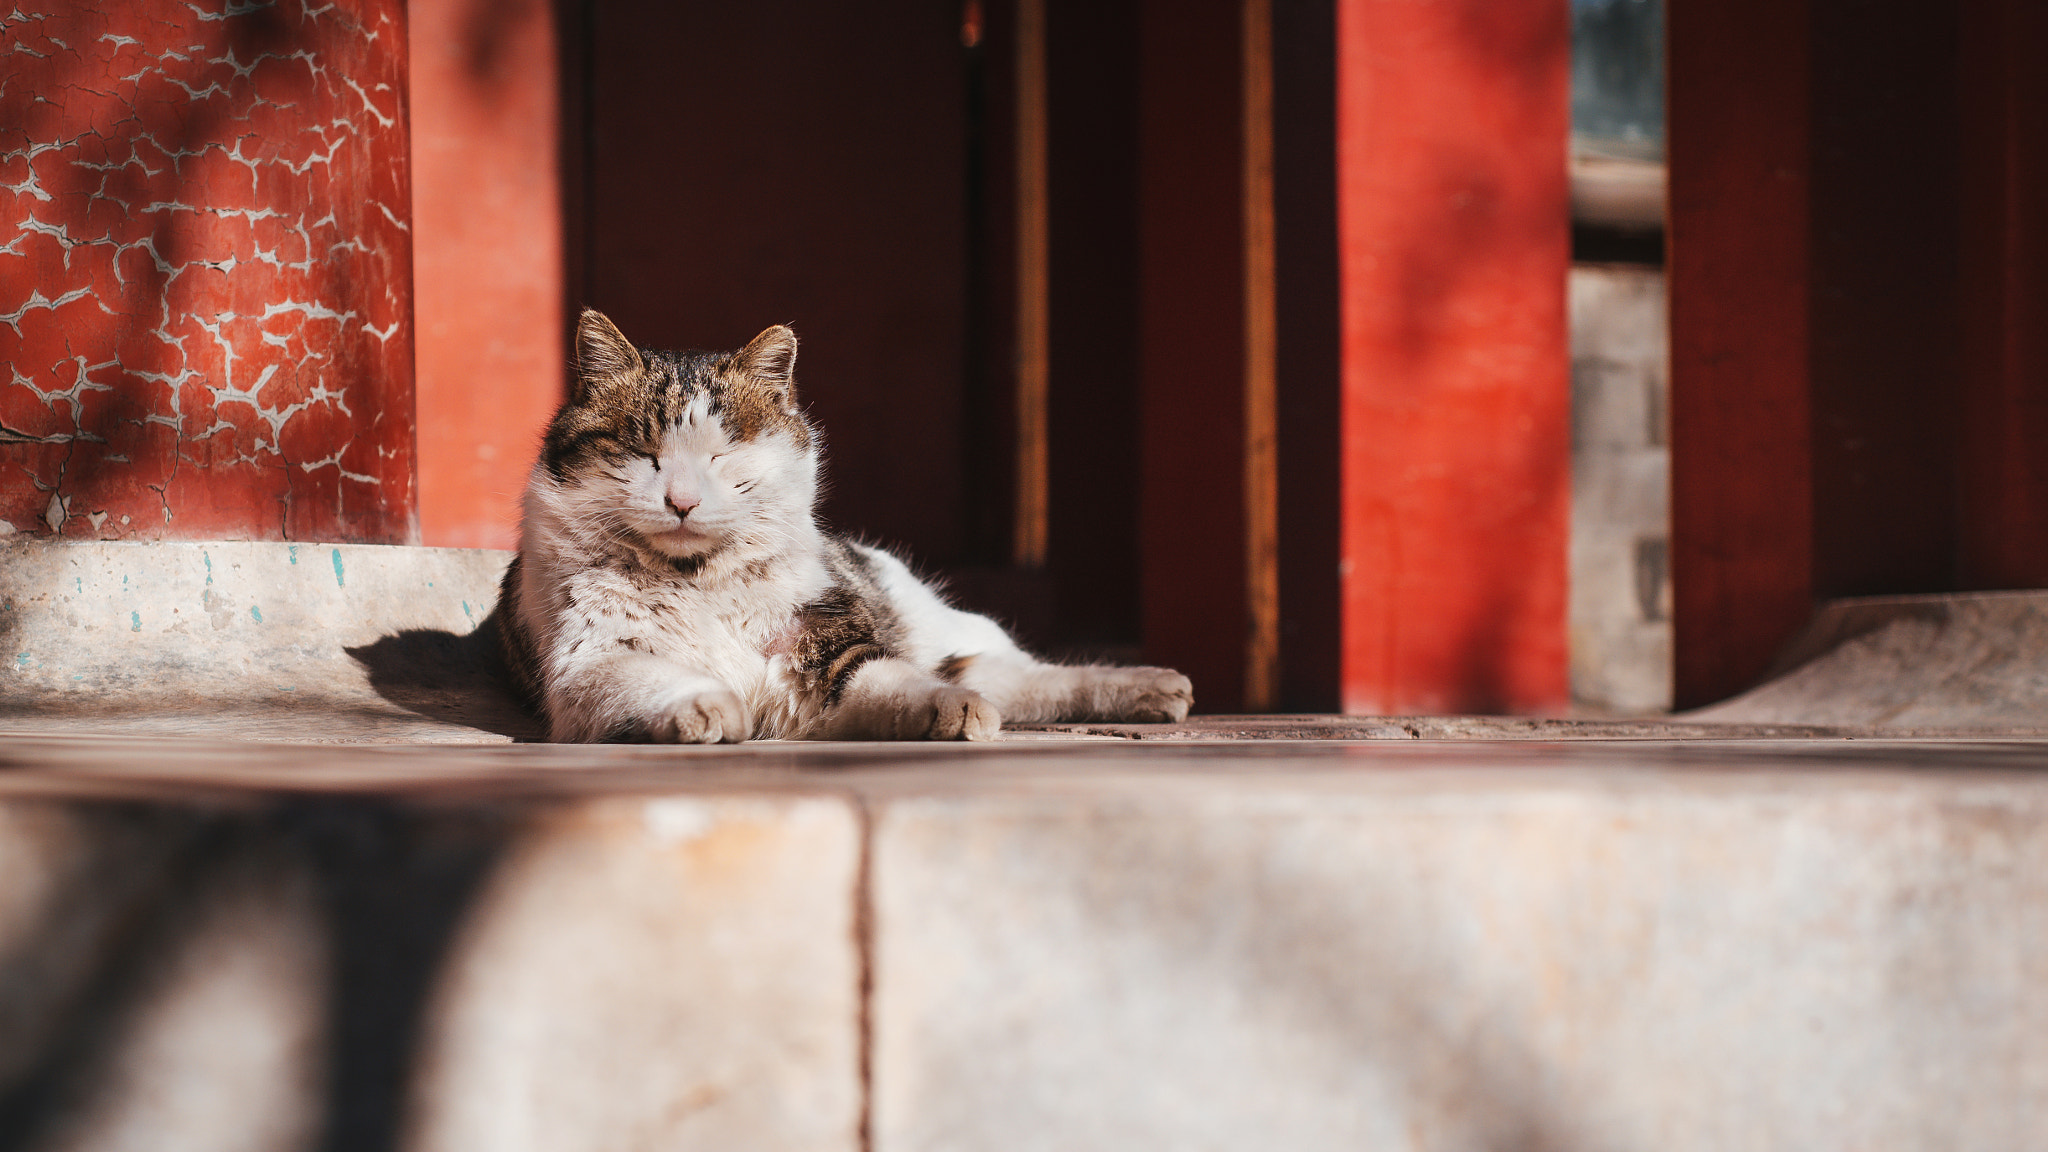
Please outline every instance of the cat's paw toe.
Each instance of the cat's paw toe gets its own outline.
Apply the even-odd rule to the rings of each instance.
[[[744,707],[736,695],[729,691],[718,690],[690,694],[679,699],[655,731],[654,736],[661,742],[688,743],[726,743],[743,741],[749,736],[750,726]]]
[[[1131,668],[1128,684],[1129,692],[1123,718],[1131,722],[1176,723],[1185,720],[1192,706],[1192,684],[1189,678],[1169,668]]]
[[[1001,724],[1000,714],[986,698],[969,689],[949,685],[934,690],[928,702],[928,719],[924,720],[923,738],[935,740],[964,740],[983,741],[995,739]]]

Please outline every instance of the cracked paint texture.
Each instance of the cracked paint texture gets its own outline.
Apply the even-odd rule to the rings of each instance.
[[[107,539],[275,539],[402,543],[415,539],[410,202],[403,18],[400,0],[17,1],[0,19],[0,367],[0,517],[12,531]]]

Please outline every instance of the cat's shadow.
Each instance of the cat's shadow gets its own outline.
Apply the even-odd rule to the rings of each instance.
[[[385,636],[370,643],[344,649],[366,670],[371,688],[388,703],[438,723],[495,733],[519,742],[545,741],[545,726],[522,703],[502,658],[495,616],[467,635],[442,630],[412,629]]]

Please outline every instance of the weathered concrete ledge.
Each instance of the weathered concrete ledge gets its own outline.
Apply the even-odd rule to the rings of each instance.
[[[1749,724],[1796,723],[1901,729],[1919,727],[2039,728],[2048,725],[2048,590],[1843,599],[1825,604],[1804,631],[1790,643],[1769,680],[1751,691],[1691,715],[1695,720]]]
[[[23,730],[87,730],[341,742],[361,740],[499,742],[539,735],[539,726],[519,708],[503,685],[490,636],[476,632],[495,604],[499,579],[512,554],[485,550],[250,542],[186,543],[51,543],[28,540],[0,544],[0,726]]]
[[[20,1147],[196,1149],[872,1149],[1389,1148],[2031,1148],[2048,1122],[2048,746],[1851,742],[1558,744],[1085,742],[991,748],[763,745],[733,749],[320,747],[174,740],[12,739],[0,747],[0,1140]]]
[[[479,550],[238,542],[133,544],[0,542],[0,731],[179,735],[334,743],[494,743],[538,739],[542,728],[510,695],[486,621],[510,553]],[[2048,592],[1844,602],[1826,608],[1793,653],[1786,676],[1732,702],[1684,717],[1629,720],[1479,717],[1198,717],[1188,725],[1066,725],[1040,728],[1027,735],[1199,741],[1258,739],[1408,740],[1781,738],[1791,736],[2048,736]]]

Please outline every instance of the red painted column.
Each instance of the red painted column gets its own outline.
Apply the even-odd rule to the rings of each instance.
[[[1338,11],[1338,158],[1343,330],[1343,706],[1348,712],[1556,711],[1567,706],[1566,590],[1569,517],[1569,369],[1564,289],[1569,249],[1564,147],[1567,133],[1569,38],[1565,0],[1456,0],[1428,5],[1396,0],[1341,0]]]
[[[84,538],[235,538],[401,542],[414,538],[410,203],[403,6],[396,0],[341,0],[332,4],[82,0],[0,18],[0,53],[8,62],[0,102],[0,358],[12,371],[0,384],[0,516],[12,529]]]
[[[1811,359],[1810,131],[1809,18],[1806,4],[1764,0],[1673,0],[1667,10],[1671,342],[1672,528],[1676,702],[1681,708],[1704,705],[1752,685],[1812,609],[1814,560]]]
[[[550,5],[477,3],[472,0],[410,0],[411,64],[420,512],[422,541],[428,545],[515,548],[520,494],[542,430],[562,398],[567,360],[558,76],[560,48]]]

